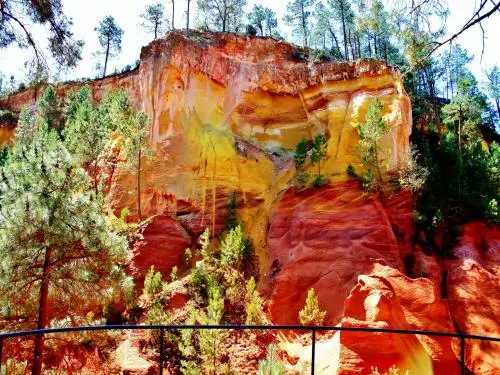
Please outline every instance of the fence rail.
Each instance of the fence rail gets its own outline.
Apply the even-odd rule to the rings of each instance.
[[[164,339],[165,331],[190,329],[197,330],[257,330],[280,331],[298,331],[311,332],[312,337],[311,356],[311,375],[314,375],[315,367],[315,355],[316,333],[319,331],[334,331],[376,333],[386,333],[404,335],[418,335],[456,338],[460,339],[460,365],[461,375],[466,375],[465,356],[465,340],[475,340],[496,342],[500,342],[500,337],[496,337],[461,333],[411,330],[400,329],[330,326],[275,325],[254,325],[250,326],[244,325],[108,325],[104,326],[87,326],[34,330],[0,333],[0,372],[2,368],[2,357],[4,341],[13,338],[72,332],[104,331],[119,330],[160,330],[160,337],[159,374],[163,375],[164,360],[163,356],[164,350]]]

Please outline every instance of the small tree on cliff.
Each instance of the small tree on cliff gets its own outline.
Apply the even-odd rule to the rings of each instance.
[[[125,139],[122,145],[121,151],[125,159],[125,166],[136,171],[137,177],[137,198],[138,206],[137,211],[139,220],[142,221],[141,204],[141,176],[142,162],[143,158],[151,155],[153,150],[147,145],[146,138],[148,134],[150,121],[149,116],[143,111],[135,111],[133,105],[124,90],[118,90],[113,96],[111,100],[110,111],[111,120],[116,126],[118,131]]]
[[[381,170],[382,164],[384,160],[382,151],[380,149],[380,141],[390,130],[382,116],[383,104],[377,97],[370,102],[366,116],[366,123],[358,126],[359,138],[359,142],[357,148],[358,155],[366,171],[363,177],[365,184],[373,189],[379,189],[383,183],[383,178]]]
[[[109,58],[115,56],[121,51],[121,45],[122,37],[124,32],[121,28],[117,26],[114,17],[110,16],[105,16],[100,22],[98,26],[94,29],[98,34],[98,38],[99,44],[101,48],[97,53],[99,55],[103,55],[104,57],[103,77],[107,76],[106,75],[107,67]]]
[[[264,36],[267,30],[268,35],[272,36],[273,29],[277,28],[277,22],[276,13],[271,9],[267,7],[260,5],[254,5],[252,11],[248,14],[248,18],[251,25],[255,26],[260,32],[261,36]]]
[[[207,26],[212,26],[215,30],[223,32],[237,32],[241,22],[241,19],[244,14],[243,7],[247,4],[247,0],[226,0],[222,1],[216,0],[197,0],[198,7],[198,11],[202,18],[206,20]]]
[[[149,5],[145,5],[145,12],[140,14],[139,16],[142,20],[141,26],[149,33],[154,33],[154,39],[156,39],[160,33],[164,33],[169,24],[168,20],[165,17],[165,12],[164,5],[160,3]]]
[[[107,298],[111,297],[115,286],[121,287],[125,277],[118,264],[125,261],[127,244],[126,239],[113,231],[103,214],[103,199],[92,199],[88,192],[88,175],[72,158],[55,131],[49,129],[46,122],[34,117],[36,130],[27,144],[16,140],[7,164],[0,172],[0,301],[3,318],[15,317],[16,321],[36,322],[36,326],[26,327],[41,329],[48,327],[53,318],[74,320],[78,316],[84,316],[95,308],[96,303],[104,303]],[[38,335],[35,339],[33,374],[38,375],[41,371],[45,337]]]
[[[323,178],[321,174],[321,165],[322,161],[327,159],[327,142],[325,136],[322,134],[318,134],[313,141],[311,156],[311,161],[312,165],[317,165],[318,169],[318,173],[313,182],[313,185],[317,186],[323,184]]]
[[[297,144],[294,157],[294,159],[297,172],[302,172],[304,167],[304,165],[307,159],[307,145],[306,141],[303,139]]]
[[[305,307],[299,312],[299,320],[302,325],[322,325],[325,317],[326,313],[325,311],[321,311],[319,307],[319,303],[313,288],[308,290]]]

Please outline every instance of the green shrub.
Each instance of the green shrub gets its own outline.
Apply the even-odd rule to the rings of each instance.
[[[256,285],[254,277],[251,277],[247,283],[245,301],[246,299],[246,318],[245,325],[257,325],[262,323],[262,318],[264,314],[262,307],[262,300],[255,289]]]
[[[323,324],[324,319],[326,312],[320,310],[318,300],[316,296],[313,288],[308,290],[305,307],[299,312],[299,320],[302,325],[317,325],[319,326]]]
[[[159,295],[162,291],[163,287],[162,278],[162,274],[159,272],[155,272],[153,264],[150,269],[146,275],[144,282],[143,293],[148,296],[153,297]]]
[[[238,224],[237,226],[229,231],[221,243],[221,264],[232,267],[239,267],[243,258],[245,254],[246,246],[246,241],[241,224]]]
[[[500,211],[498,205],[498,201],[495,199],[493,199],[489,202],[485,215],[486,220],[491,223],[500,223]]]
[[[257,375],[284,375],[286,372],[285,366],[286,364],[285,362],[277,358],[276,349],[275,345],[272,344],[267,347],[267,353],[265,359],[261,360],[259,364]]]

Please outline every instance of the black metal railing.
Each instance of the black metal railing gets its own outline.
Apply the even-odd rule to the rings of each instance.
[[[500,342],[500,337],[495,337],[460,333],[396,329],[374,328],[354,327],[320,326],[280,325],[255,325],[251,326],[235,325],[108,325],[106,326],[89,326],[35,330],[16,332],[0,333],[0,372],[2,368],[2,354],[4,341],[13,338],[17,338],[29,336],[38,336],[48,334],[75,332],[122,330],[160,330],[160,337],[159,374],[163,375],[164,359],[164,341],[165,331],[189,329],[196,330],[210,330],[214,329],[221,330],[257,330],[280,331],[309,331],[312,335],[311,358],[311,374],[314,375],[315,367],[315,354],[316,332],[321,331],[339,331],[354,332],[377,333],[385,333],[405,335],[418,335],[456,338],[460,339],[460,365],[461,375],[465,375],[466,371],[465,360],[465,340],[475,340],[496,342]]]

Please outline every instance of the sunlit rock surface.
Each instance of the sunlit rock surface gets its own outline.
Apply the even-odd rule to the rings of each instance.
[[[391,130],[381,143],[386,166],[392,170],[406,162],[411,128],[411,106],[398,71],[376,61],[311,63],[297,59],[296,49],[287,43],[266,38],[221,34],[193,33],[189,41],[179,32],[173,32],[143,48],[139,69],[98,80],[58,85],[57,90],[62,99],[68,90],[88,84],[96,102],[110,89],[124,88],[138,107],[147,111],[152,120],[149,141],[155,152],[151,159],[143,159],[141,186],[142,217],[150,219],[141,227],[142,238],[131,248],[129,269],[139,286],[151,265],[168,277],[173,266],[183,270],[184,249],[195,244],[200,233],[208,227],[214,237],[223,232],[229,199],[235,194],[237,212],[252,243],[259,262],[259,287],[267,301],[269,319],[276,324],[295,324],[309,288],[315,288],[320,307],[327,312],[325,323],[333,325],[449,331],[499,335],[499,230],[477,223],[466,226],[460,243],[453,251],[454,259],[445,261],[434,255],[425,254],[414,242],[413,201],[407,192],[394,192],[382,197],[364,192],[357,181],[349,180],[345,172],[348,164],[359,165],[355,147],[358,141],[357,127],[362,124],[371,98],[378,97],[384,104],[384,116]],[[393,365],[414,374],[458,374],[459,344],[452,339],[339,332],[319,338],[317,373],[369,374],[371,365],[383,372]],[[321,131],[328,137],[328,158],[321,169],[331,182],[318,189],[297,190],[289,183],[294,175],[293,150],[301,139],[310,140]],[[137,175],[119,165],[112,173],[107,197],[116,215],[128,207],[131,220],[137,220]],[[476,374],[496,374],[500,358],[498,344],[466,343],[467,367]],[[310,370],[310,345],[287,337],[282,346],[289,352],[289,367],[300,373]],[[0,107],[19,112],[23,106],[34,104],[45,88],[27,89],[0,102]],[[6,124],[0,124],[0,143],[8,142],[13,132]],[[146,373],[153,367],[131,353]],[[188,295],[182,294],[171,306],[183,306]],[[128,367],[126,355],[119,366]]]

